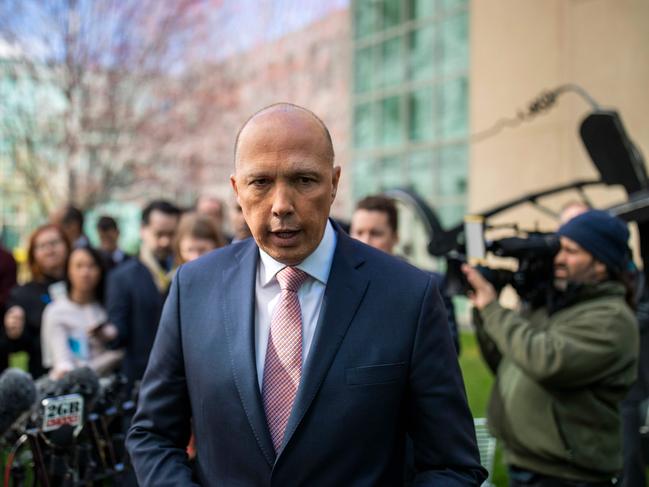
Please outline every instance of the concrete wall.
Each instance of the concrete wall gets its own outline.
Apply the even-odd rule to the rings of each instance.
[[[649,156],[649,2],[645,0],[474,0],[471,4],[470,51],[471,55],[470,102],[471,133],[482,131],[502,117],[512,117],[541,91],[566,83],[575,83],[583,87],[604,107],[614,107],[619,111],[629,134],[645,156]],[[472,211],[478,211],[522,194],[578,179],[595,178],[597,174],[578,136],[578,125],[591,108],[575,94],[564,94],[550,111],[516,128],[508,128],[493,137],[472,144],[470,157],[469,206]],[[525,223],[552,226],[553,222],[536,212],[521,211],[503,216],[502,221],[521,220]],[[597,206],[623,200],[624,192],[618,189],[589,192]],[[565,200],[555,199],[549,205],[558,209]]]

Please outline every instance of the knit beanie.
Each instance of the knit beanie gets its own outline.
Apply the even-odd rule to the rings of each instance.
[[[619,272],[625,268],[628,256],[628,249],[627,242],[629,238],[629,232],[625,223],[620,219],[600,210],[590,210],[571,219],[560,227],[556,234],[569,238],[593,255],[594,258],[603,263],[611,270]]]

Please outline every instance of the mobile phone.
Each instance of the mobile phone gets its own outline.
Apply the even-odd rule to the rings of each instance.
[[[108,324],[108,322],[106,321],[104,321],[97,324],[91,328],[90,329],[88,332],[90,335],[95,335],[99,333],[104,326]]]

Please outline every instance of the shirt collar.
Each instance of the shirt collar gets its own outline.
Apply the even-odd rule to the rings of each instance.
[[[306,259],[296,266],[308,274],[308,275],[326,285],[329,275],[337,241],[337,236],[330,221],[328,219],[322,239],[318,246]],[[265,287],[274,279],[276,274],[286,266],[286,265],[276,260],[259,247],[260,259],[260,270],[261,284]]]

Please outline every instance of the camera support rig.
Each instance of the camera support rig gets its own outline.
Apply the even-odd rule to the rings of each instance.
[[[636,222],[639,230],[640,253],[643,263],[645,277],[649,277],[649,189],[649,181],[643,156],[628,136],[618,113],[612,110],[602,110],[595,104],[595,110],[587,115],[580,125],[580,137],[596,169],[600,175],[600,179],[588,180],[580,180],[530,193],[475,214],[486,222],[491,218],[503,212],[525,204],[530,204],[541,212],[557,218],[559,214],[540,203],[540,199],[567,191],[577,191],[585,203],[590,204],[584,188],[603,185],[607,186],[622,185],[627,193],[627,200],[604,210],[628,222]],[[461,223],[449,229],[444,229],[436,213],[422,197],[409,188],[394,188],[383,193],[414,208],[423,223],[427,233],[429,254],[436,257],[443,257],[454,251],[462,250],[464,246],[464,225]]]

